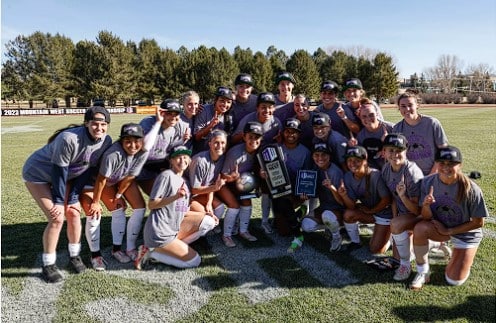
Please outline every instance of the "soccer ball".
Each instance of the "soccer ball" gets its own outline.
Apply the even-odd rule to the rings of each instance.
[[[258,184],[259,184],[257,179],[252,173],[248,172],[245,172],[240,175],[240,177],[236,180],[235,185],[237,189],[240,193],[247,193],[252,191],[257,188],[258,188]]]

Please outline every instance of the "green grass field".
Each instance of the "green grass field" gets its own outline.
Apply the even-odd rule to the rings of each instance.
[[[484,227],[485,237],[480,247],[469,280],[461,287],[449,287],[444,280],[445,262],[439,254],[431,254],[432,282],[419,292],[410,291],[406,284],[392,281],[392,272],[378,272],[362,263],[371,256],[365,248],[349,253],[329,254],[327,241],[323,233],[307,234],[303,249],[293,255],[286,254],[289,239],[265,234],[259,228],[260,220],[259,201],[254,202],[255,207],[251,230],[260,240],[251,244],[240,241],[236,248],[226,249],[218,236],[208,236],[207,241],[193,245],[202,254],[202,264],[198,269],[178,270],[157,264],[149,270],[138,272],[130,264],[122,265],[110,258],[111,237],[109,213],[105,214],[102,223],[102,249],[109,265],[107,271],[98,273],[91,269],[78,276],[67,269],[67,242],[64,229],[59,245],[58,265],[64,270],[65,282],[53,285],[46,284],[40,279],[41,239],[46,220],[22,183],[21,168],[28,155],[43,145],[52,132],[71,123],[80,123],[82,116],[2,117],[1,197],[2,321],[8,322],[139,322],[330,322],[495,322],[495,304],[496,196],[496,108],[457,108],[423,108],[420,112],[436,117],[441,121],[451,143],[461,149],[464,156],[464,172],[478,170],[483,177],[476,181],[483,191],[491,216]],[[113,115],[110,133],[116,139],[122,123],[141,120],[142,115]],[[397,109],[383,109],[386,119],[395,122],[401,119]],[[89,251],[83,234],[83,257],[89,266]],[[370,237],[364,232],[362,242],[367,243]]]

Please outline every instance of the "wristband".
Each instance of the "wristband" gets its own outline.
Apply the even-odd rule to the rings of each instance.
[[[340,119],[344,120],[348,119],[346,115],[345,117],[344,117]]]
[[[118,193],[116,193],[115,198],[118,199],[122,197],[122,194]]]

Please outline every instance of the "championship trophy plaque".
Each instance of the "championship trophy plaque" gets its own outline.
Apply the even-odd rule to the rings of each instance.
[[[277,198],[283,196],[292,194],[291,183],[286,166],[284,161],[282,149],[278,145],[272,144],[264,147],[257,155],[260,165],[267,174],[267,178],[266,181],[272,198]]]
[[[295,194],[299,196],[299,195],[304,194],[310,197],[316,197],[317,175],[317,171],[309,170],[299,170],[297,180],[296,186],[296,190]]]

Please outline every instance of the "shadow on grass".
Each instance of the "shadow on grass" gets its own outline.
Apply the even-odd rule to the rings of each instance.
[[[480,296],[469,296],[465,302],[450,308],[435,306],[405,306],[393,308],[392,312],[401,318],[410,322],[443,321],[449,321],[461,319],[465,319],[470,322],[496,322],[496,316],[494,310],[494,306],[485,306],[485,304],[495,304],[496,300],[495,295],[482,295]]]

